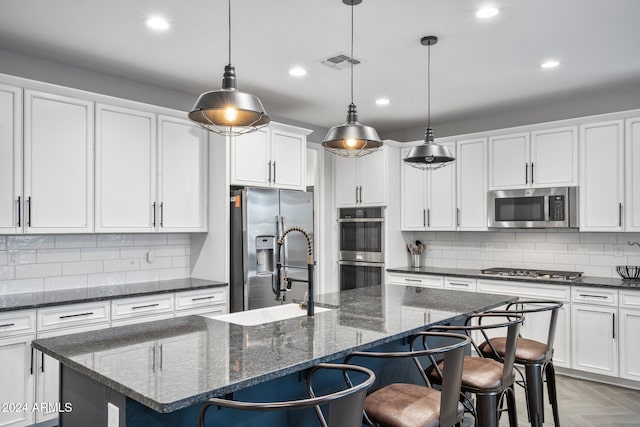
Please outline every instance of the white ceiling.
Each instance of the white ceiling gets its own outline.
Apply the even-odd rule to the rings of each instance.
[[[432,49],[432,115],[434,121],[468,117],[483,109],[507,108],[515,103],[537,103],[552,95],[567,94],[640,78],[640,0],[365,0],[355,8],[355,57],[364,61],[355,68],[355,101],[362,122],[387,131],[426,123],[426,48],[418,42],[422,36],[435,34],[441,40]],[[3,0],[0,15],[0,48],[137,80],[193,94],[219,88],[227,54],[226,0],[121,0],[99,1],[73,0]],[[349,53],[350,10],[339,0],[233,0],[233,63],[236,67],[240,90],[259,95],[269,114],[326,127],[343,122],[349,100],[349,71],[328,69],[318,61],[335,53]],[[172,28],[162,34],[145,28],[145,18],[155,14],[166,16]],[[482,21],[475,17],[475,10],[489,2],[500,9],[499,16]],[[287,75],[289,67],[300,64],[308,69],[307,77],[298,80]],[[547,58],[559,58],[561,67],[544,71],[538,65]],[[392,103],[384,108],[374,105],[376,97],[388,96]]]

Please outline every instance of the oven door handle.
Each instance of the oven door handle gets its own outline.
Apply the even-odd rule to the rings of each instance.
[[[338,261],[338,264],[341,265],[362,266],[373,267],[377,267],[384,268],[384,263],[376,262],[353,261]]]
[[[380,222],[384,222],[384,218],[352,218],[354,219],[348,218],[344,218],[342,219],[338,219],[338,222],[343,223],[361,223]]]

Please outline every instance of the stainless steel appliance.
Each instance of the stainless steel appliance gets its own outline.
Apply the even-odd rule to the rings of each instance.
[[[339,210],[339,251],[340,289],[343,290],[363,287],[378,286],[382,285],[384,274],[384,207],[364,207],[362,208],[343,208]]]
[[[542,270],[535,270],[511,268],[490,268],[481,270],[481,273],[487,275],[525,278],[547,280],[570,281],[574,281],[578,279],[582,276],[583,272],[564,271]]]
[[[578,194],[577,187],[557,187],[553,188],[498,190],[489,192],[488,203],[488,226],[492,228],[575,228],[579,227],[578,208]]]
[[[230,203],[230,305],[233,312],[282,304],[282,299],[303,301],[307,283],[297,283],[301,281],[306,282],[308,269],[307,244],[305,237],[299,233],[290,234],[282,245],[281,263],[284,277],[290,277],[291,289],[285,293],[278,292],[288,284],[277,284],[277,268],[276,261],[278,246],[277,242],[285,230],[293,226],[302,227],[313,238],[313,192],[308,192],[254,188],[245,188],[231,192]]]

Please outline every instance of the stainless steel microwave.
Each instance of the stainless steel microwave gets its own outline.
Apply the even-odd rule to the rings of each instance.
[[[488,227],[493,228],[575,228],[579,227],[578,208],[578,194],[577,187],[556,187],[550,188],[503,190],[489,191],[488,204]]]

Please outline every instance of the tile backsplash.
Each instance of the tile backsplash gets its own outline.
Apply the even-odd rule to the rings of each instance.
[[[404,232],[403,237],[407,243],[417,239],[426,244],[426,251],[422,259],[423,265],[451,268],[463,268],[476,269],[496,267],[506,267],[557,270],[580,271],[589,276],[612,277],[619,277],[614,268],[618,265],[640,265],[640,247],[627,245],[628,241],[640,241],[640,233],[587,233],[564,231],[530,230],[502,231],[483,232]],[[407,266],[410,258],[407,253]]]
[[[71,288],[79,288],[95,286],[181,278],[190,276],[190,234],[99,234],[97,235],[40,235],[0,236],[0,295]]]

